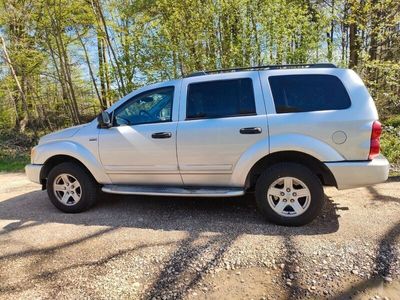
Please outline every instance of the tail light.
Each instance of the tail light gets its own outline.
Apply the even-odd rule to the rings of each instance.
[[[372,130],[370,144],[370,150],[368,158],[370,160],[374,159],[375,157],[379,155],[380,151],[380,138],[382,131],[382,126],[380,122],[378,121],[374,121],[372,125]]]

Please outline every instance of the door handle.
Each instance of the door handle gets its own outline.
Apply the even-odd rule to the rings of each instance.
[[[160,139],[171,138],[172,135],[171,132],[156,132],[158,133],[154,133],[150,136],[152,136],[152,138],[156,139]]]
[[[246,128],[241,128],[240,131],[241,134],[258,134],[262,133],[262,129],[259,127],[250,127]]]

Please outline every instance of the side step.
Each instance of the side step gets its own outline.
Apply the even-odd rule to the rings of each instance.
[[[184,187],[162,186],[144,186],[122,185],[104,185],[101,190],[106,193],[118,194],[135,195],[142,195],[165,196],[171,196],[194,197],[228,197],[239,196],[244,195],[244,190],[240,188],[216,187]]]

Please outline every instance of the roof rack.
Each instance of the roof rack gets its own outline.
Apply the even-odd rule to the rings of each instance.
[[[271,65],[267,65],[248,67],[229,68],[225,69],[221,69],[202,71],[192,73],[184,77],[192,77],[205,75],[212,74],[230,72],[247,71],[267,69],[266,70],[282,69],[305,68],[336,68],[338,67],[334,64],[330,63],[318,63],[314,64],[293,64]]]

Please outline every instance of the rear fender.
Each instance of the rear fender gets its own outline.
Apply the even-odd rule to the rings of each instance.
[[[249,148],[246,152],[242,154],[235,166],[233,171],[231,180],[232,186],[242,187],[245,186],[246,179],[252,167],[261,159],[273,153],[288,151],[294,151],[307,154],[322,162],[333,161],[343,161],[344,157],[339,154],[336,150],[326,143],[320,140],[308,136],[297,134],[288,134],[286,135],[281,135],[278,137],[270,137],[269,144],[267,139],[260,141]]]

